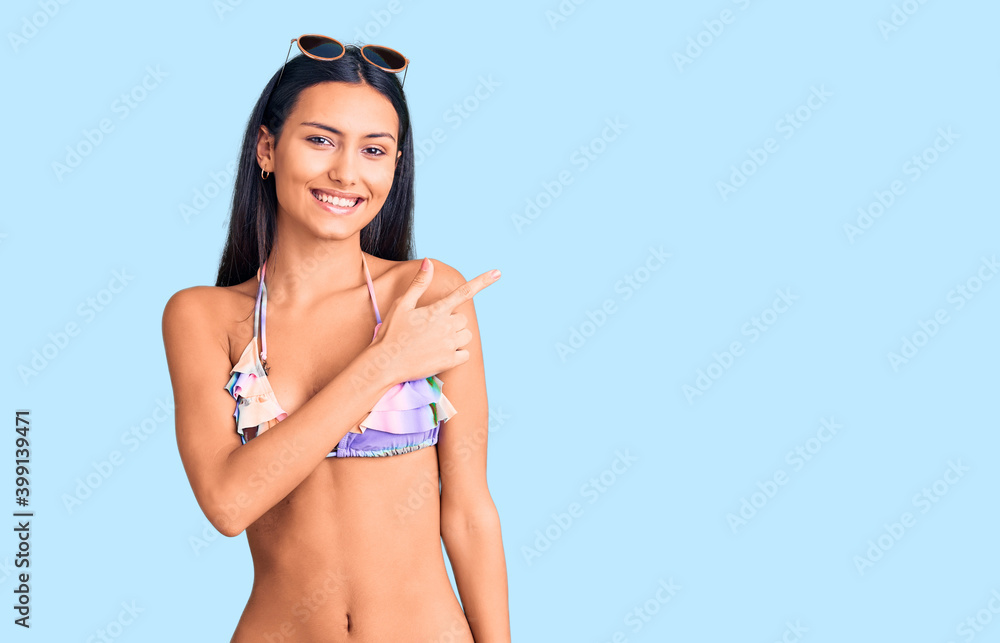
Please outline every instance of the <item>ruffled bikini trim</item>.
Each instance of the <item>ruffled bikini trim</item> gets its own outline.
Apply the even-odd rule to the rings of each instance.
[[[225,387],[236,401],[235,411],[233,415],[236,420],[237,430],[244,444],[250,439],[259,435],[287,417],[287,413],[279,405],[267,379],[257,362],[257,340],[255,336],[244,351],[236,365],[231,369],[231,378]]]
[[[429,431],[457,414],[457,410],[442,392],[443,382],[434,375],[424,379],[402,382],[395,385],[385,393],[368,414],[357,424],[349,432],[362,433],[369,428],[396,434],[415,434]]]
[[[369,428],[392,434],[415,434],[428,432],[457,414],[457,410],[443,393],[443,382],[434,375],[424,379],[402,382],[389,389],[364,418],[350,429],[351,433],[363,434]],[[226,387],[236,402],[234,417],[243,443],[261,434],[288,416],[277,402],[274,392],[256,359],[257,339],[253,338],[238,362],[231,370],[231,377]]]

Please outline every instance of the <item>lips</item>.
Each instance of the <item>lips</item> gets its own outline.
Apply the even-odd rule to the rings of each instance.
[[[312,189],[311,192],[314,198],[319,201],[340,208],[353,208],[365,200],[358,195],[332,190],[328,190]]]

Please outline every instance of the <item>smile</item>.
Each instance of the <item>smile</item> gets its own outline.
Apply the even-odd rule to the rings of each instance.
[[[320,202],[329,211],[339,214],[345,214],[353,212],[365,199],[356,196],[351,198],[340,197],[315,190],[311,190],[314,199]]]

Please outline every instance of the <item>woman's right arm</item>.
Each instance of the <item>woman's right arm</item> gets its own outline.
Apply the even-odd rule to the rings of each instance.
[[[227,336],[213,316],[210,290],[206,287],[194,287],[179,291],[166,303],[162,321],[165,350],[173,389],[177,444],[185,471],[199,505],[214,527],[227,537],[238,535],[300,484],[337,444],[354,422],[363,417],[392,385],[392,375],[385,360],[378,358],[384,349],[383,343],[371,344],[340,373],[295,412],[244,445],[236,431],[233,416],[235,401],[225,387],[231,368]]]

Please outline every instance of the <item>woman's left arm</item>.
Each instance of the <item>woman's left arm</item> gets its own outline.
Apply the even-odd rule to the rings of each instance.
[[[443,383],[442,391],[455,407],[458,413],[442,424],[437,447],[441,480],[441,533],[469,625],[476,643],[507,643],[511,642],[506,565],[498,513],[488,490],[486,473],[489,416],[481,342],[473,301],[469,300],[456,307],[453,312],[464,314],[472,339],[462,348],[470,353],[468,361],[438,374]],[[434,281],[441,280],[435,289],[439,299],[467,281],[462,274],[449,266],[436,262],[434,268]]]

